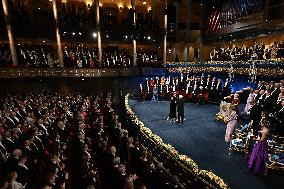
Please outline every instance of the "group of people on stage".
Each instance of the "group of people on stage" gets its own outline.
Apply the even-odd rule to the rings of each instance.
[[[284,57],[284,42],[283,40],[280,42],[276,42],[270,46],[266,48],[264,43],[257,44],[257,43],[250,47],[246,47],[244,46],[231,48],[229,46],[226,48],[222,46],[219,48],[214,48],[210,54],[210,60],[213,61],[232,61],[230,60],[236,61],[257,60],[283,59]]]
[[[255,90],[251,90],[247,100],[247,103],[243,112],[239,115],[237,110],[238,106],[233,106],[230,116],[226,118],[227,126],[225,138],[225,142],[230,142],[232,138],[231,138],[240,116],[244,117],[248,117],[250,123],[245,126],[253,130],[253,139],[255,143],[251,151],[248,162],[248,166],[251,171],[256,174],[265,173],[265,166],[268,159],[268,153],[269,147],[267,141],[270,135],[284,136],[284,80],[281,80],[278,84],[272,81],[268,84],[264,82],[260,82]],[[284,160],[284,152],[280,155]],[[243,127],[242,130],[247,129]]]
[[[184,119],[184,105],[185,101],[183,95],[177,95],[177,92],[174,92],[173,95],[170,100],[170,112],[168,118],[169,119],[171,119],[171,121],[177,121],[179,123],[183,123]],[[178,115],[175,114],[179,113],[178,114]]]
[[[231,83],[228,77],[223,84],[221,79],[217,79],[208,75],[206,79],[203,73],[201,76],[192,75],[192,76],[182,74],[178,77],[173,77],[169,76],[167,77],[163,76],[163,77],[150,78],[150,79],[146,78],[145,84],[140,84],[139,92],[141,100],[150,100],[154,101],[159,100],[169,100],[173,97],[176,91],[179,95],[183,95],[185,102],[203,103],[208,102],[209,98],[219,102],[222,98],[231,94]]]

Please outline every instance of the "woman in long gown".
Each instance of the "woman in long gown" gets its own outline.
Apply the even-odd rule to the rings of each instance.
[[[253,172],[255,174],[266,174],[265,172],[266,170],[265,169],[266,163],[268,159],[268,145],[267,140],[269,136],[269,125],[268,121],[264,121],[260,124],[262,125],[262,129],[259,132],[259,137],[256,139],[256,143],[255,143],[250,155],[248,162],[248,166],[249,170]]]
[[[231,136],[234,130],[236,123],[237,125],[238,116],[236,110],[236,106],[232,106],[232,111],[229,117],[226,118],[227,126],[226,130],[225,139],[226,142],[230,142],[231,140]]]
[[[170,108],[169,119],[176,119],[176,113],[177,99],[176,94],[174,91],[173,95],[170,100]]]

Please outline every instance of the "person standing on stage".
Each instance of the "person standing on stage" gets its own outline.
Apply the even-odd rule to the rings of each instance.
[[[153,88],[153,95],[151,101],[158,101],[158,88],[156,84],[155,84]]]
[[[248,166],[249,170],[253,172],[255,174],[267,174],[266,169],[266,164],[268,160],[268,151],[269,147],[267,142],[269,135],[269,122],[266,120],[264,120],[261,124],[261,130],[257,133],[259,134],[257,139],[255,139],[256,141],[250,154],[250,156],[248,162]]]
[[[184,119],[184,105],[185,101],[183,97],[183,95],[179,95],[179,98],[177,102],[177,106],[178,118],[178,123],[183,123]]]
[[[176,92],[173,92],[173,93],[170,99],[170,108],[169,119],[176,119],[176,111],[177,101]]]
[[[225,141],[228,142],[232,141],[231,140],[231,137],[237,123],[238,117],[236,110],[236,106],[232,106],[232,111],[229,117],[227,117],[225,121],[226,121],[227,125],[225,137]]]

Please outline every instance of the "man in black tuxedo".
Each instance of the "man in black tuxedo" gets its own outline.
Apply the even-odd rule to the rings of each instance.
[[[276,121],[275,128],[276,133],[282,135],[284,134],[284,99],[282,99],[280,106],[276,107],[275,116]]]
[[[223,98],[231,95],[231,88],[230,84],[231,86],[229,79],[230,78],[226,78],[226,80],[222,89],[222,96]]]
[[[269,90],[267,90],[265,96],[265,98],[263,100],[263,110],[268,111],[270,113],[272,112],[274,107],[272,106],[274,106],[273,101],[271,94],[271,91]]]
[[[184,105],[185,101],[182,95],[179,95],[179,98],[177,102],[177,106],[178,118],[178,123],[183,123],[184,119]]]
[[[29,184],[30,176],[30,172],[29,168],[24,164],[27,162],[28,157],[26,155],[22,155],[19,159],[19,161],[16,167],[16,172],[17,170],[18,176],[17,181],[23,185],[26,186],[29,186],[30,182]],[[30,187],[26,187],[28,188]]]
[[[259,123],[261,119],[261,108],[257,103],[256,105],[255,100],[252,100],[251,102],[252,104],[252,108],[250,110],[250,120],[252,120],[253,121],[252,126],[254,133],[256,134],[259,129]]]
[[[256,100],[258,100],[256,102],[259,106],[263,108],[265,98],[266,92],[265,94],[265,90],[260,90],[259,94],[256,96]]]
[[[8,129],[11,129],[16,127],[16,123],[14,119],[10,116],[10,113],[6,113],[5,118],[5,124]]]

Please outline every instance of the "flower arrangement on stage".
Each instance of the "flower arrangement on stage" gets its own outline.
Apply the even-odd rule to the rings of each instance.
[[[129,95],[128,93],[125,97],[125,105],[127,113],[130,116],[132,123],[140,127],[140,131],[148,138],[149,138],[156,143],[154,144],[158,146],[162,149],[165,149],[171,156],[174,160],[180,163],[182,163],[183,167],[193,173],[193,174],[196,178],[201,180],[204,183],[211,186],[213,182],[213,188],[219,188],[226,189],[230,188],[227,185],[220,177],[209,171],[199,169],[198,165],[189,157],[185,155],[181,154],[178,153],[178,152],[172,145],[164,143],[162,139],[157,135],[153,133],[150,129],[145,126],[143,122],[139,120],[139,119],[132,110],[129,104]]]

